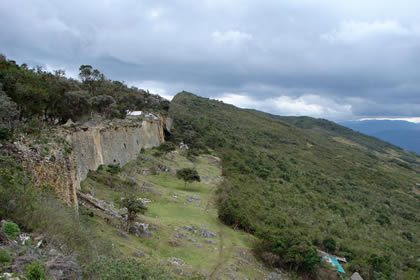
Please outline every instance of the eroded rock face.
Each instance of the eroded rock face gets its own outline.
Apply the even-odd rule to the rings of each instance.
[[[33,145],[22,137],[20,140],[14,143],[18,157],[17,157],[22,163],[23,167],[31,173],[34,185],[48,185],[54,187],[58,197],[69,205],[77,207],[77,201],[76,190],[80,185],[80,178],[78,174],[74,156],[71,152],[58,145],[55,146],[49,145],[49,156],[43,156],[30,145]]]

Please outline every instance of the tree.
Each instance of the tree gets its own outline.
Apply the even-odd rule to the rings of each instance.
[[[81,65],[79,69],[80,73],[79,72],[79,76],[84,84],[87,86],[88,90],[91,95],[95,95],[96,89],[98,85],[99,84],[104,81],[105,77],[99,70],[95,69],[90,65]]]
[[[91,104],[93,109],[101,114],[107,112],[110,106],[115,103],[115,99],[110,96],[106,95],[98,95],[91,98],[90,101]]]
[[[166,155],[168,153],[176,150],[176,145],[171,142],[164,142],[157,148],[160,155],[161,154]]]
[[[85,115],[89,112],[90,106],[89,99],[89,95],[87,91],[81,90],[76,91],[70,91],[63,94],[62,98],[57,106],[57,110],[61,118],[62,122],[66,122],[70,117],[74,121],[80,119],[84,115]]]
[[[192,168],[182,168],[184,169],[177,170],[176,175],[178,179],[182,179],[185,183],[184,187],[186,187],[186,183],[190,183],[195,181],[200,182],[200,177],[196,169]]]
[[[328,238],[323,240],[323,246],[326,251],[327,249],[327,252],[331,252],[331,253],[335,252],[336,248],[336,242],[335,240],[331,238]]]
[[[141,200],[133,196],[128,196],[130,197],[124,198],[120,201],[122,206],[127,208],[128,214],[128,223],[130,224],[135,218],[137,214],[138,213],[143,214],[146,212],[147,208],[142,202]]]

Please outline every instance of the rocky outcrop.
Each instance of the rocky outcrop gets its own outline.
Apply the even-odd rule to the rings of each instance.
[[[21,162],[23,167],[31,174],[32,181],[35,186],[40,186],[48,188],[54,188],[57,196],[67,204],[71,206],[77,206],[76,188],[81,185],[74,156],[70,151],[63,147],[63,144],[52,143],[46,144],[37,144],[30,139],[22,136],[19,140],[13,143],[12,153],[15,154],[15,159]],[[41,151],[46,147],[48,147],[48,154],[46,155]]]

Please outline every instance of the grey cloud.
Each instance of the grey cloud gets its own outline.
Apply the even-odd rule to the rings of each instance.
[[[229,93],[249,96],[251,100],[268,100],[279,97],[288,102],[287,113],[293,112],[293,101],[318,102],[305,97],[309,95],[321,96],[316,108],[326,102],[328,106],[316,112],[332,112],[335,105],[338,113],[328,114],[330,118],[355,118],[369,116],[419,116],[420,81],[418,71],[420,60],[420,21],[416,12],[418,3],[414,0],[395,1],[385,0],[362,1],[306,0],[257,2],[248,0],[158,1],[116,1],[112,0],[76,1],[4,1],[0,10],[0,51],[21,63],[57,65],[75,74],[80,64],[91,64],[113,79],[123,80],[130,84],[144,84],[148,81],[156,81],[167,95],[172,95],[181,90],[189,90],[208,97],[219,97]],[[351,105],[351,114],[339,114],[340,107]],[[275,113],[283,113],[266,104],[260,107]],[[299,111],[302,107],[296,106],[296,115],[310,111]],[[306,108],[313,108],[305,103]]]

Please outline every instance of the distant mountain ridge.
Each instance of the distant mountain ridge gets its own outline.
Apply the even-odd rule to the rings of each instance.
[[[340,122],[339,124],[368,135],[373,136],[398,146],[407,150],[413,151],[420,154],[420,124],[406,121],[396,120],[364,120],[362,121],[352,121]]]

